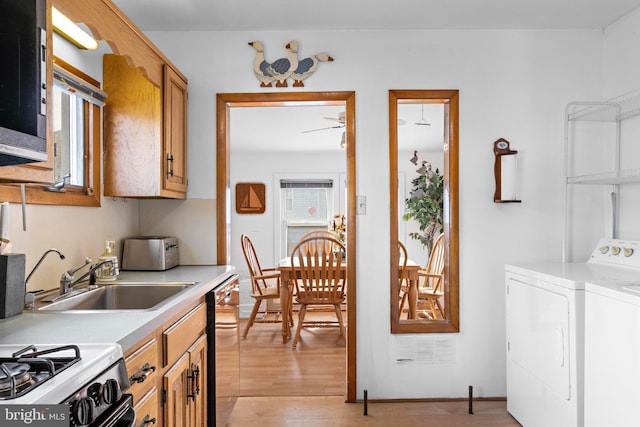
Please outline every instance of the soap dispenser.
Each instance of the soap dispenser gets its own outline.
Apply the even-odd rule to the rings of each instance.
[[[96,271],[96,278],[101,281],[112,281],[117,279],[119,272],[118,259],[114,252],[115,248],[115,241],[111,240],[106,240],[105,245],[104,254],[98,258],[98,263],[102,263],[106,261],[111,261],[105,263],[100,267]]]

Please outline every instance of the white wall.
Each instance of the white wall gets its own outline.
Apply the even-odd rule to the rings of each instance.
[[[618,21],[604,31],[604,95],[606,99],[623,95],[633,91],[640,93],[640,57],[638,50],[640,43],[640,7]],[[640,240],[640,224],[637,220],[640,216],[640,184],[621,186],[619,196],[620,208],[619,229],[621,238]],[[635,117],[622,123],[622,169],[640,168],[640,146],[638,139],[640,135],[640,117]]]
[[[503,264],[527,261],[561,260],[563,108],[569,100],[599,97],[603,84],[601,31],[439,31],[235,32],[152,32],[148,34],[189,79],[189,198],[215,198],[215,93],[262,92],[251,70],[255,52],[246,44],[253,39],[263,41],[268,61],[284,55],[283,47],[291,38],[300,41],[300,57],[327,50],[336,60],[321,66],[303,89],[265,89],[272,91],[317,91],[350,90],[356,91],[357,193],[367,197],[367,214],[357,218],[358,226],[357,383],[359,398],[367,388],[370,398],[466,397],[468,385],[473,385],[478,396],[505,396],[505,337],[503,283]],[[420,335],[400,336],[389,333],[388,208],[388,89],[460,89],[460,283],[461,333],[450,335],[454,348],[454,361],[447,363],[395,363],[395,353],[401,344],[426,338]],[[522,204],[493,204],[493,160],[492,143],[501,136],[511,141],[512,148],[520,151]],[[234,255],[233,263],[241,265],[243,260]]]
[[[638,29],[640,22],[640,7],[613,24],[604,31],[603,59],[604,69],[604,97],[609,98],[618,96],[640,88],[640,57],[637,53],[640,42],[640,33]]]
[[[64,271],[81,265],[87,256],[95,261],[104,252],[104,240],[109,239],[116,240],[116,255],[121,256],[122,237],[138,234],[138,202],[119,199],[103,198],[101,207],[78,207],[64,206],[26,205],[26,232],[23,228],[21,204],[10,204],[10,224],[12,247],[12,253],[26,253],[26,275],[30,272],[46,249],[55,247],[65,255],[65,260],[61,260],[54,254],[48,255],[29,282],[29,290],[50,289],[58,288],[61,275]]]

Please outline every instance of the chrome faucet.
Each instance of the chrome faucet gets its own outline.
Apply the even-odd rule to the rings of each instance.
[[[39,260],[28,275],[25,281],[25,297],[24,304],[25,308],[34,309],[35,299],[34,293],[28,292],[28,283],[30,279],[35,272],[48,254],[54,252],[58,254],[60,259],[64,261],[65,257],[61,252],[54,248],[51,248],[44,252]]]
[[[84,280],[88,276],[90,277],[89,286],[95,285],[95,271],[99,268],[106,264],[110,264],[113,265],[113,261],[109,260],[103,260],[89,267],[89,270],[77,279],[74,280],[74,274],[92,262],[91,258],[86,258],[84,264],[74,269],[64,272],[60,280],[60,294],[63,295],[69,293],[71,289]]]
[[[71,287],[75,285],[78,281],[74,282],[74,278],[73,275],[80,270],[92,262],[92,258],[86,257],[83,264],[78,267],[65,271],[62,275],[60,281],[60,294],[62,295],[67,293],[70,291]]]

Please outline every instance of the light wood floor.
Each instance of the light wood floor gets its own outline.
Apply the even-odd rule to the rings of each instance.
[[[468,402],[428,402],[368,403],[368,416],[363,415],[363,403],[344,403],[343,397],[331,396],[317,396],[315,397],[240,397],[225,426],[234,427],[276,427],[289,426],[322,427],[374,426],[385,427],[467,427],[471,426],[516,427],[521,426],[506,411],[506,403],[502,401],[484,401],[474,402],[472,415],[468,414]]]
[[[346,392],[346,349],[337,327],[323,328],[306,328],[302,330],[300,340],[296,349],[292,348],[291,342],[282,345],[281,324],[254,324],[250,330],[246,340],[240,340],[240,396],[344,396]],[[325,315],[317,313],[307,313],[307,319],[323,319]],[[240,330],[244,331],[245,321],[241,321]]]
[[[444,427],[490,426],[497,427],[520,425],[506,412],[506,401],[473,401],[474,415],[468,414],[468,401],[444,402],[368,402],[368,416],[363,416],[364,408],[363,403],[345,403],[345,347],[337,328],[325,328],[303,329],[298,347],[294,350],[290,344],[281,344],[280,324],[255,324],[250,330],[246,340],[240,340],[240,398],[217,403],[218,409],[225,414],[218,418],[217,427],[272,427],[293,426],[316,427],[344,427],[365,425],[391,427],[397,426]],[[240,332],[246,324],[241,320]]]

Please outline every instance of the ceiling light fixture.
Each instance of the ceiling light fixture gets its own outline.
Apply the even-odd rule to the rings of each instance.
[[[52,23],[54,31],[81,49],[93,50],[98,47],[98,43],[96,40],[54,7],[52,7]]]
[[[342,134],[340,145],[341,148],[345,148],[346,144],[346,134],[344,131]]]
[[[426,121],[424,117],[424,101],[421,105],[421,117],[418,121],[414,123],[415,125],[424,126],[431,126],[431,124]]]

